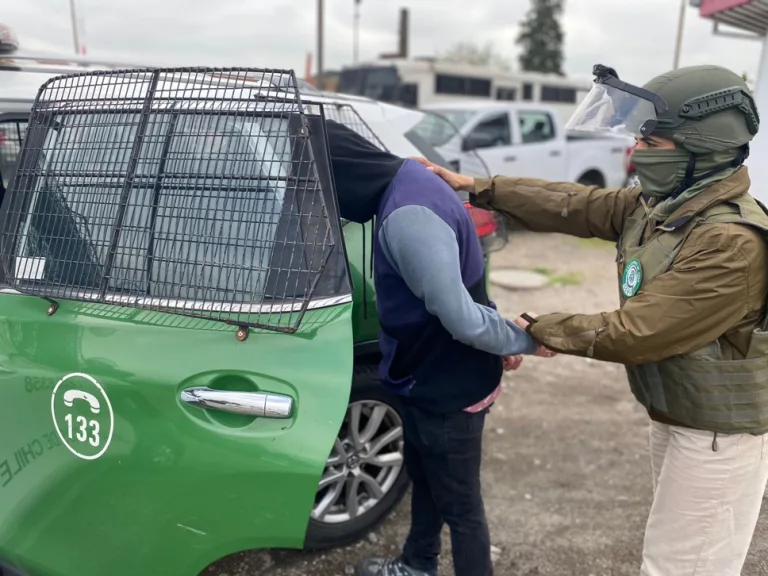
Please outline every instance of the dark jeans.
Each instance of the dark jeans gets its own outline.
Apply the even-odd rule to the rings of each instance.
[[[482,435],[487,411],[474,414],[463,412],[437,414],[406,404],[404,414],[405,442],[404,451],[405,465],[413,484],[411,529],[403,551],[402,560],[412,568],[432,573],[437,570],[440,550],[440,536],[443,524],[447,523],[450,529],[455,576],[492,576],[490,539],[481,492],[480,472],[482,453]]]

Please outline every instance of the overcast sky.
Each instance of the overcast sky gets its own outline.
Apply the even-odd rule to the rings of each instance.
[[[316,0],[77,0],[83,23],[83,36],[89,55],[147,64],[229,65],[292,68],[302,77],[306,54],[315,49]],[[566,74],[590,77],[592,64],[599,62],[613,66],[624,79],[640,83],[672,67],[679,0],[567,0],[564,14]],[[529,5],[529,0],[361,0],[361,59],[374,59],[379,53],[396,51],[398,10],[402,5],[411,9],[411,55],[432,55],[448,48],[456,41],[493,42],[499,51],[516,63],[517,49],[514,42],[520,21]],[[0,0],[0,21],[15,28],[21,44],[26,50],[67,53],[73,52],[68,0]],[[760,54],[759,42],[714,37],[711,23],[700,18],[694,8],[687,9],[681,64],[716,63],[754,77]],[[352,22],[353,0],[326,0],[326,69],[339,67],[352,60]]]

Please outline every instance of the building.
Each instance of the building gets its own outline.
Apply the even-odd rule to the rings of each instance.
[[[717,23],[724,24],[754,34],[764,36],[768,28],[768,4],[760,0],[691,0],[690,5],[699,8],[700,16],[710,19]]]

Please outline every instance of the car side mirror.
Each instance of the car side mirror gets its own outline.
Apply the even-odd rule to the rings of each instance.
[[[477,149],[494,147],[496,144],[496,140],[491,133],[484,132],[474,132],[465,137],[462,143],[462,151],[467,152]]]

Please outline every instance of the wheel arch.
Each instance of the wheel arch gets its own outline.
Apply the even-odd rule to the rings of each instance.
[[[577,182],[581,184],[590,185],[596,186],[602,188],[606,186],[606,180],[604,175],[599,169],[595,168],[590,168],[582,173],[578,178]]]

